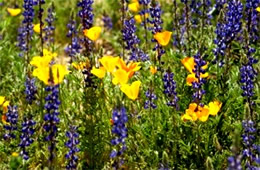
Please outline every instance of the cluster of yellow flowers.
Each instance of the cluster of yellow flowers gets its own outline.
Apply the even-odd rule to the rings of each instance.
[[[213,116],[217,115],[217,114],[221,108],[222,104],[221,102],[217,101],[212,101],[214,102],[210,102],[208,106],[207,105],[201,106],[195,103],[192,103],[190,104],[188,109],[186,109],[185,114],[180,118],[185,121],[191,120],[189,121],[195,121],[199,119],[200,121],[204,122],[208,120],[209,115],[213,115]]]
[[[37,56],[33,57],[30,63],[32,65],[36,67],[33,71],[33,76],[37,77],[38,79],[42,81],[47,85],[56,85],[62,82],[64,78],[64,76],[68,74],[69,72],[67,69],[66,65],[60,64],[51,64],[51,61],[53,61],[53,59],[57,57],[57,54],[55,53],[49,52],[48,50],[44,49],[43,52],[43,56]]]
[[[129,79],[133,76],[136,71],[140,70],[141,66],[139,66],[141,62],[131,62],[128,64],[125,63],[124,60],[118,57],[109,56],[105,56],[100,59],[99,60],[102,65],[100,68],[96,68],[94,66],[91,71],[91,73],[99,78],[104,78],[107,72],[113,75],[112,83],[115,85],[120,85],[120,90],[127,95],[130,99],[135,100],[137,99],[139,92],[139,90],[141,83],[140,81],[135,81],[131,84],[129,85],[128,83]]]
[[[7,8],[8,13],[12,16],[16,16],[20,14],[21,13],[21,9],[17,8]]]
[[[198,82],[198,78],[195,77],[195,73],[191,70],[194,70],[196,62],[195,64],[194,59],[193,57],[187,57],[181,60],[181,61],[184,66],[190,73],[187,77],[186,79],[187,85],[191,86],[192,84],[192,82]],[[210,75],[207,73],[202,74],[201,72],[200,76],[203,78],[206,78]],[[202,67],[203,69],[207,69],[208,65],[208,64]]]
[[[132,0],[128,5],[128,9],[133,12],[136,13],[138,13],[141,7],[141,5],[140,5],[138,0]],[[142,21],[142,17],[144,17],[139,14],[136,14],[134,17],[134,18],[137,23],[141,23]],[[147,13],[143,16],[146,18],[150,17],[149,16],[149,14]]]
[[[4,96],[0,96],[0,106],[2,107],[3,111],[3,113],[6,113],[8,109],[9,108],[7,108],[10,103],[10,101],[6,100]]]
[[[100,36],[102,29],[102,28],[98,26],[94,26],[89,29],[85,29],[83,32],[86,37],[93,41],[96,41]]]
[[[0,107],[2,107],[3,113],[2,117],[1,115],[2,123],[4,124],[8,124],[6,121],[6,117],[5,113],[8,111],[8,107],[10,103],[10,101],[6,100],[6,98],[4,96],[0,96]]]

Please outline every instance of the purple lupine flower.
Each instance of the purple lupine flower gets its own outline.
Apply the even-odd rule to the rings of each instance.
[[[224,8],[224,4],[228,1],[224,0],[216,0],[215,4],[215,8],[218,12],[219,11]]]
[[[147,5],[152,1],[150,0],[139,0],[139,4],[143,5]]]
[[[254,43],[259,39],[258,34],[259,26],[258,21],[259,23],[258,12],[256,10],[257,6],[258,8],[260,4],[260,0],[246,0],[246,6],[245,10],[246,14],[247,29],[249,35],[248,39],[249,37],[250,44],[253,43]]]
[[[215,60],[214,62],[218,61],[221,56],[221,60],[222,60],[225,54],[226,49],[230,48],[231,42],[237,38],[242,29],[242,22],[241,20],[243,16],[243,4],[239,1],[241,0],[230,0],[228,4],[228,8],[226,13],[225,14],[224,20],[223,22],[219,21],[217,24],[217,27],[215,33],[216,33],[216,37],[214,41],[217,47],[213,50],[215,55]],[[221,66],[223,65],[223,61],[219,61]]]
[[[242,154],[243,154],[243,156],[246,160],[246,168],[254,170],[254,169],[258,169],[260,164],[259,163],[259,159],[257,155],[259,154],[259,148],[260,146],[255,144],[256,138],[255,134],[256,134],[257,129],[255,127],[255,123],[251,120],[243,120],[242,124],[244,132],[242,135],[243,143],[245,147]],[[257,167],[252,163],[258,164],[258,167]]]
[[[148,19],[149,23],[153,26],[149,28],[154,36],[157,32],[162,32],[162,26],[163,22],[161,18],[162,13],[160,5],[157,1],[156,3],[152,4],[149,10],[150,12],[151,19]],[[156,42],[156,44],[154,48],[153,47],[153,51],[157,51],[158,52],[158,56],[159,62],[162,56],[165,52],[165,51],[159,43],[153,37],[152,42]]]
[[[258,61],[251,56],[247,58],[249,59],[248,60],[247,64],[243,65],[240,69],[240,75],[241,79],[240,81],[242,84],[241,89],[243,90],[243,94],[242,95],[247,98],[251,98],[254,94],[253,89],[254,91],[254,80],[256,79],[257,75],[257,71],[254,69],[253,64],[256,64]],[[250,102],[249,104],[251,104]]]
[[[180,30],[180,34],[175,41],[177,40],[180,42],[178,42],[180,46],[184,46],[185,49],[184,49],[186,52],[186,46],[185,48],[186,41],[189,41],[190,34],[190,30],[191,24],[190,25],[191,18],[190,9],[189,5],[188,0],[181,0],[181,1],[184,6],[184,8],[178,24]],[[177,24],[177,20],[176,23],[174,24]],[[189,42],[186,43],[189,44]],[[188,50],[190,50],[189,48]]]
[[[156,109],[157,107],[157,106],[154,102],[154,100],[157,100],[157,97],[154,92],[150,89],[148,89],[145,94],[147,99],[145,102],[144,107],[144,109],[150,109],[148,108]]]
[[[241,170],[243,169],[241,165],[241,161],[242,157],[241,155],[236,155],[238,156],[232,156],[228,157],[228,166],[227,170]]]
[[[6,120],[7,124],[4,125],[4,127],[8,132],[4,134],[4,139],[7,140],[12,138],[16,138],[15,131],[17,130],[18,114],[18,110],[17,106],[8,106],[8,111],[5,116],[6,116]]]
[[[66,132],[66,136],[68,139],[68,140],[65,144],[66,147],[69,148],[69,152],[65,155],[66,159],[68,159],[68,164],[66,165],[66,169],[71,170],[71,169],[75,169],[77,168],[78,156],[75,154],[81,150],[76,146],[79,144],[79,134],[77,132],[77,127],[75,126],[71,126],[69,131]]]
[[[133,18],[131,18],[129,19],[124,20],[124,27],[122,31],[123,35],[123,40],[126,44],[125,48],[130,51],[129,52],[130,57],[129,59],[133,61],[145,61],[149,59],[148,55],[143,52],[140,48],[138,48],[140,41],[141,40],[137,37],[136,32],[135,19]]]
[[[205,90],[203,90],[202,86],[206,83],[206,79],[201,76],[201,74],[205,74],[206,72],[206,70],[202,68],[208,63],[204,60],[203,60],[201,55],[199,54],[201,53],[197,53],[194,57],[195,66],[194,70],[191,70],[195,73],[195,77],[199,80],[197,81],[193,81],[192,83],[192,87],[193,87],[195,92],[193,94],[193,100],[196,101],[200,101],[202,100],[202,96],[205,94]]]
[[[127,117],[126,109],[123,107],[119,108],[121,109],[114,109],[112,115],[112,119],[113,123],[112,132],[115,136],[115,138],[111,140],[111,144],[114,146],[120,146],[120,150],[113,149],[110,155],[111,158],[120,157],[127,148],[125,138],[126,140],[128,130],[127,129],[126,124],[128,120],[128,115]],[[123,163],[121,158],[119,162],[115,161],[113,166],[116,168],[120,166]]]
[[[133,18],[128,19],[124,20],[124,27],[122,31],[123,35],[123,42],[124,40],[126,44],[125,48],[128,50],[134,49],[136,45],[140,43],[140,40],[135,33],[136,33],[136,29],[137,29],[135,25],[135,19]]]
[[[164,92],[168,98],[167,105],[173,107],[177,108],[178,104],[177,106],[178,99],[176,89],[176,83],[174,79],[174,74],[168,71],[169,72],[164,73],[163,78],[164,88]]]
[[[167,164],[165,166],[163,163],[159,163],[159,167],[158,170],[170,170]]]
[[[49,45],[54,42],[54,33],[55,29],[54,22],[56,19],[54,14],[55,12],[54,5],[53,5],[49,8],[48,9],[48,14],[46,19],[45,20],[47,24],[43,29],[44,34],[45,32],[44,41]]]
[[[78,13],[79,17],[81,18],[83,29],[88,29],[92,27],[93,23],[94,16],[93,11],[92,5],[94,2],[94,0],[82,0],[77,4],[81,9]]]
[[[36,100],[36,96],[35,96],[37,92],[37,88],[35,84],[36,79],[34,78],[32,78],[26,77],[25,87],[26,101],[30,104],[32,104],[33,101]]]
[[[82,0],[76,5],[81,8],[79,12],[78,11],[78,15],[81,19],[82,27],[83,30],[88,29],[90,29],[92,27],[94,18],[93,10],[92,6],[94,2],[94,0]],[[83,41],[85,46],[85,50],[87,54],[88,53],[92,51],[92,46],[93,42],[91,40],[84,36],[84,38],[80,41]]]
[[[72,20],[71,19],[67,25],[68,30],[67,37],[71,39],[71,40],[70,44],[65,48],[66,55],[67,53],[70,58],[71,56],[71,63],[73,59],[73,57],[74,57],[78,54],[79,54],[81,49],[82,49],[80,42],[80,39],[78,37],[77,33],[78,33],[76,29],[76,21]]]
[[[59,106],[61,102],[60,103],[59,96],[59,85],[54,85],[56,86],[47,86],[45,89],[46,92],[50,92],[49,93],[45,99],[46,102],[44,108],[45,106],[46,114],[44,115],[44,119],[45,123],[43,127],[46,132],[48,133],[46,137],[45,136],[45,140],[50,142],[49,150],[50,152],[50,156],[49,158],[51,162],[54,158],[55,143],[55,139],[57,135],[57,125],[59,124],[60,120],[58,116],[59,114]]]
[[[29,158],[29,154],[27,150],[26,152],[26,148],[30,146],[34,141],[32,138],[32,134],[33,135],[35,131],[34,126],[36,123],[35,121],[31,119],[25,118],[23,123],[22,124],[22,133],[20,137],[21,141],[20,142],[19,147],[21,147],[21,149],[20,156],[21,154],[24,160],[28,160]]]
[[[23,14],[24,18],[21,25],[18,30],[18,36],[17,38],[18,44],[16,45],[20,48],[21,52],[19,55],[22,57],[23,55],[24,57],[24,53],[28,52],[31,47],[30,44],[31,39],[32,41],[33,29],[33,19],[35,15],[34,8],[35,5],[37,5],[37,1],[31,0],[24,0],[24,2],[23,6],[24,10]]]
[[[104,22],[104,27],[108,29],[109,30],[111,30],[113,28],[113,24],[112,20],[108,15],[104,15],[102,18],[103,24]]]
[[[199,23],[199,19],[197,19],[203,15],[201,10],[202,4],[200,1],[196,0],[191,0],[190,3],[190,10],[191,14],[192,18],[191,16],[191,23],[193,28],[194,26],[194,28],[198,27]]]

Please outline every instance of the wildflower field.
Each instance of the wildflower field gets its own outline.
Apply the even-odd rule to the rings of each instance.
[[[35,170],[39,169],[50,170],[76,169],[99,170],[119,169],[124,170],[237,170],[260,170],[260,79],[259,75],[260,67],[260,0],[0,0],[0,170]]]

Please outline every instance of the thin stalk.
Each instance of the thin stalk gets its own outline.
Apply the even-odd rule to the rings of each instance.
[[[41,42],[41,56],[43,56],[43,47],[44,43],[43,36],[42,30],[43,32],[43,26],[44,24],[42,20],[42,12],[43,14],[42,4],[41,0],[39,0],[39,11],[38,16],[40,24],[40,34],[39,34]]]

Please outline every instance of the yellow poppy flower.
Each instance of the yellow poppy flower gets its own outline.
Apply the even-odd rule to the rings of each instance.
[[[53,66],[52,64],[52,68],[51,66],[53,77],[54,85],[60,84],[64,79],[65,75],[69,74],[69,70],[68,72],[66,65],[58,64],[54,64]]]
[[[46,50],[48,49],[43,49],[43,57],[46,57],[51,56],[52,59],[57,57],[57,53],[51,53],[53,52]]]
[[[256,10],[258,12],[260,12],[260,7],[257,7]]]
[[[192,86],[192,82],[197,81],[199,80],[196,78],[194,72],[193,74],[189,74],[186,79],[186,82],[188,86]]]
[[[128,77],[131,78],[136,71],[140,70],[141,66],[138,66],[142,63],[138,62],[130,62],[127,66],[126,64],[120,57],[117,64],[117,65],[119,68],[124,70],[128,73]]]
[[[187,57],[183,59],[182,58],[181,62],[187,70],[191,73],[193,73],[192,69],[193,70],[195,66],[194,58],[192,57]]]
[[[139,15],[135,15],[134,18],[137,23],[141,23],[142,21],[141,15],[137,14]]]
[[[34,69],[32,74],[33,76],[38,78],[40,80],[44,82],[44,84],[49,85],[49,74],[50,70],[49,66],[45,67],[41,67]]]
[[[40,29],[40,24],[35,24],[33,27],[34,32],[38,34],[40,34],[41,28]]]
[[[172,34],[173,33],[169,31],[165,31],[163,32],[158,32],[154,35],[154,39],[156,39],[159,44],[163,46],[169,45],[168,44],[171,38]]]
[[[83,31],[85,36],[90,39],[90,40],[95,41],[100,37],[101,31],[102,30],[101,27],[97,26],[93,26],[95,27],[91,27],[90,29],[87,29]]]
[[[97,68],[93,67],[91,70],[91,73],[101,79],[105,77],[106,71],[104,67]]]
[[[2,105],[5,101],[5,97],[4,96],[0,96],[0,105]]]
[[[181,62],[187,70],[191,73],[193,73],[193,71],[195,67],[195,62],[193,57],[187,57],[183,59],[182,58]],[[201,68],[206,69],[207,69],[208,65],[208,62],[206,65]]]
[[[8,13],[12,16],[16,16],[20,14],[21,13],[21,9],[17,8],[7,8]]]
[[[10,103],[10,101],[5,101],[3,105],[3,113],[6,113],[8,111],[8,107]]]
[[[150,66],[150,71],[153,75],[156,74],[157,70],[157,67]]]
[[[36,67],[48,67],[49,65],[49,64],[53,58],[57,57],[57,53],[52,53],[45,49],[43,51],[43,56],[37,56],[33,57],[30,63],[32,65]]]
[[[198,82],[198,78],[196,78],[195,73],[191,73],[193,74],[189,74],[186,79],[186,82],[188,86],[192,86],[192,82]],[[203,74],[200,74],[201,78],[206,78],[210,75],[207,73]]]
[[[127,95],[127,97],[133,100],[136,100],[138,96],[139,92],[139,90],[141,83],[140,81],[136,81],[134,82],[130,85],[126,84],[123,84],[120,89],[121,89],[121,91]]]
[[[214,102],[210,102],[209,105],[209,114],[214,116],[217,115],[217,114],[221,108],[222,107],[222,103],[218,101],[212,101]]]
[[[193,121],[192,115],[191,117],[189,114],[184,114],[181,116],[181,120],[186,122],[187,121]]]
[[[125,84],[127,83],[129,78],[128,79],[128,74],[125,70],[121,69],[116,70],[113,74],[114,78],[113,77],[112,83],[115,85],[119,84],[123,85],[121,84]]]
[[[3,113],[6,113],[8,111],[8,107],[10,103],[10,101],[5,100],[5,97],[4,96],[0,96],[0,107],[1,105],[3,109]]]
[[[119,57],[107,56],[105,56],[100,59],[99,60],[100,62],[104,67],[107,71],[112,73],[114,71],[119,59]]]
[[[134,12],[138,12],[140,7],[140,5],[138,1],[136,2],[135,2],[128,4],[128,7],[130,11]]]
[[[209,109],[207,105],[202,106],[204,107],[198,106],[198,111],[196,113],[199,120],[203,122],[207,121],[209,116]]]
[[[75,69],[80,70],[82,70],[86,68],[87,64],[86,62],[78,62],[80,63],[73,62],[72,65]]]
[[[50,56],[46,57],[42,57],[36,56],[37,57],[33,57],[30,63],[32,65],[36,67],[48,67],[50,62],[51,62],[52,58]]]
[[[10,123],[6,121],[7,119],[6,115],[4,114],[1,116],[2,122],[4,125],[9,125]]]
[[[143,16],[138,14],[134,16],[134,18],[137,23],[141,23],[143,20]],[[148,18],[149,14],[147,12],[145,15],[145,18]]]
[[[196,103],[191,103],[190,102],[189,107],[190,108],[186,109],[185,114],[189,115],[192,119],[192,121],[196,121],[198,119],[197,115],[195,111],[197,108],[198,107]]]

